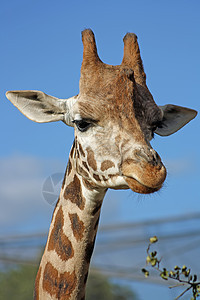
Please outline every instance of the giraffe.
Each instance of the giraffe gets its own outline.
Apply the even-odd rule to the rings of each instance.
[[[94,33],[89,29],[82,31],[83,53],[79,90],[79,94],[67,99],[60,99],[47,95],[40,91],[10,91],[6,93],[7,98],[27,117],[36,122],[46,122],[61,121],[70,126],[74,127],[75,137],[70,153],[69,159],[60,194],[53,214],[46,245],[35,281],[34,299],[56,299],[65,300],[70,299],[81,300],[85,299],[85,291],[90,261],[93,252],[103,198],[108,189],[130,189],[136,193],[149,194],[157,191],[162,187],[167,173],[159,155],[152,147],[150,142],[155,133],[162,136],[168,136],[179,130],[196,116],[197,112],[191,109],[170,104],[163,106],[157,106],[146,84],[146,75],[144,70],[136,35],[132,33],[127,33],[124,38],[124,56],[121,64],[116,66],[108,65],[102,62],[98,56]]]

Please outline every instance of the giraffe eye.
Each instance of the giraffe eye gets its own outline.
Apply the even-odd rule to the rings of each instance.
[[[75,124],[79,131],[84,132],[92,125],[91,123],[83,119],[84,120],[76,120],[72,122],[75,123]]]

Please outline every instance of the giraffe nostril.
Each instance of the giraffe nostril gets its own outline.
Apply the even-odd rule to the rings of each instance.
[[[163,165],[162,161],[159,155],[155,150],[154,153],[155,151],[154,160],[155,165],[161,168]]]
[[[162,167],[162,162],[160,157],[156,151],[152,149],[147,149],[149,150],[143,149],[138,149],[134,151],[134,155],[137,159],[139,163],[140,162],[143,161],[148,163],[154,166]]]
[[[144,151],[138,150],[137,149],[134,153],[135,157],[140,161],[143,160],[147,161],[148,160],[148,156],[147,155]]]

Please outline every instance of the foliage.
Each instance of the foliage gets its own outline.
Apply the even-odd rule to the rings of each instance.
[[[28,300],[33,299],[33,295],[34,281],[37,272],[37,268],[36,266],[28,265],[24,265],[24,266],[10,270],[6,272],[1,272],[0,275],[0,300],[6,300],[4,299],[15,300]]]
[[[131,291],[129,287],[123,286],[116,284],[111,283],[106,277],[99,273],[97,273],[91,272],[88,279],[88,283],[86,291],[86,300],[95,300],[93,299],[100,300],[104,300],[102,299],[111,300],[136,300],[136,297],[132,290]]]
[[[171,288],[183,286],[187,286],[185,290],[174,300],[176,300],[180,299],[184,294],[190,290],[192,291],[192,296],[191,300],[196,300],[200,295],[200,281],[196,281],[198,279],[196,274],[192,274],[190,269],[184,265],[180,267],[176,265],[173,270],[167,270],[166,268],[162,268],[160,267],[161,259],[158,259],[157,255],[157,251],[150,252],[150,247],[151,249],[152,244],[157,243],[158,239],[155,235],[154,237],[150,238],[150,242],[147,249],[147,255],[146,262],[148,266],[149,264],[156,270],[160,273],[160,277],[164,280],[166,280],[171,279],[176,281],[180,284],[170,287]],[[143,274],[144,272],[145,277],[149,277],[149,271],[144,268],[142,270]]]
[[[30,265],[23,265],[19,267],[5,272],[0,272],[0,300],[6,300],[4,299],[15,300],[29,300],[33,299],[34,282],[36,275],[38,267]],[[87,289],[87,293],[86,300],[102,300],[104,299],[109,300],[132,300],[136,299],[133,292],[127,287],[111,283],[107,278],[99,273],[91,273],[88,279]]]

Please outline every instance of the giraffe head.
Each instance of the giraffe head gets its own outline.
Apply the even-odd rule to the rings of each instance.
[[[67,99],[58,99],[38,91],[15,91],[7,92],[7,98],[26,116],[35,122],[49,122],[61,120],[70,126],[75,126],[75,141],[73,155],[73,159],[77,172],[88,182],[93,185],[105,188],[130,188],[137,193],[151,193],[160,189],[166,177],[166,169],[157,153],[150,145],[150,141],[155,133],[163,136],[167,136],[176,132],[196,116],[197,112],[191,109],[173,105],[157,106],[146,85],[146,80],[136,35],[129,32],[124,38],[124,55],[121,65],[113,66],[103,63],[98,56],[94,35],[91,30],[86,30],[81,33],[84,48],[80,82],[80,90],[77,96]]]

